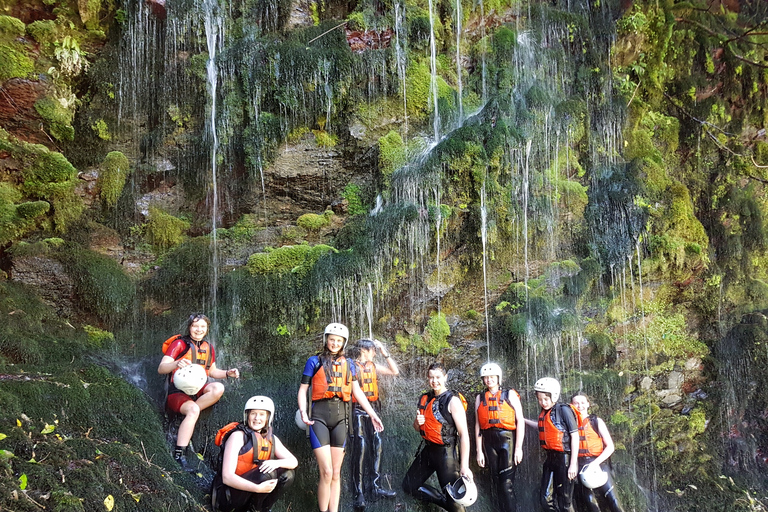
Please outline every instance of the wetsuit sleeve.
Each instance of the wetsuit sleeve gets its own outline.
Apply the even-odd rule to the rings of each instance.
[[[178,338],[170,344],[164,355],[172,357],[175,360],[179,358],[187,349],[187,344],[182,338]]]
[[[354,381],[358,380],[357,377],[358,366],[357,363],[351,360],[347,359],[352,364],[349,364],[351,376],[353,378],[350,380]]]
[[[319,368],[320,364],[318,356],[311,356],[307,361],[305,365],[301,380],[301,384],[310,384],[313,377]]]
[[[560,408],[562,416],[562,420],[565,426],[569,433],[573,433],[578,431],[578,422],[574,413],[570,406],[565,405]]]

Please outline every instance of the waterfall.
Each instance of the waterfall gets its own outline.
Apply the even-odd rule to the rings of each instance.
[[[405,4],[401,5],[399,0],[396,0],[394,5],[395,13],[395,40],[396,62],[397,72],[400,84],[403,110],[403,139],[407,141],[408,133],[407,89],[406,82],[407,50],[407,44],[406,33],[404,29],[405,17]]]
[[[462,39],[462,20],[463,16],[461,0],[456,0],[455,14],[456,32],[456,58],[457,86],[458,108],[458,125],[462,124],[464,118],[463,107],[463,96],[462,73],[461,41]]]
[[[219,213],[218,171],[218,153],[219,145],[217,127],[217,110],[218,70],[216,62],[217,54],[223,39],[223,20],[219,11],[217,0],[207,0],[203,3],[204,13],[204,22],[208,55],[208,60],[206,64],[206,71],[209,97],[210,101],[208,125],[211,139],[210,157],[212,194],[211,215],[212,277],[211,290],[211,303],[210,308],[213,313],[212,321],[214,326],[218,326],[216,315],[219,280],[219,262],[217,236],[217,225]]]
[[[435,143],[440,140],[439,132],[440,128],[440,116],[438,106],[437,66],[436,43],[436,39],[434,29],[434,23],[433,0],[429,0],[430,41],[430,63],[431,67],[430,96],[432,100],[433,112],[433,140]]]
[[[487,174],[481,188],[481,231],[482,253],[483,283],[483,294],[484,314],[486,335],[487,355],[487,359],[490,363],[490,321],[488,313],[488,296],[487,273],[487,211],[485,202],[486,190],[486,184]]]

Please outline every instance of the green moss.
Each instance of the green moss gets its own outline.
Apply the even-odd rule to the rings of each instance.
[[[145,226],[146,235],[149,242],[157,253],[163,253],[180,244],[184,241],[185,235],[190,226],[189,222],[167,213],[156,207],[150,207],[149,210],[148,220]]]
[[[249,257],[246,267],[252,275],[280,274],[293,273],[301,277],[306,276],[321,256],[329,252],[336,252],[335,248],[321,244],[313,246],[302,244],[295,246],[285,246],[262,253],[256,253]]]
[[[135,293],[135,285],[119,264],[111,258],[92,251],[75,246],[68,246],[59,251],[57,256],[65,266],[67,273],[73,282],[80,307],[94,314],[102,321],[112,323],[122,320],[132,310]]]
[[[338,143],[338,137],[334,135],[330,134],[324,130],[312,130],[315,136],[315,140],[316,144],[320,147],[327,148],[331,148],[335,147]]]
[[[429,319],[425,328],[425,345],[424,350],[430,354],[437,354],[441,350],[450,346],[446,340],[450,334],[450,328],[448,324],[444,313],[440,312],[433,315]]]
[[[26,27],[27,33],[39,43],[43,49],[52,56],[55,42],[58,37],[57,23],[52,20],[38,20],[33,22]]]
[[[396,170],[400,168],[407,160],[405,143],[399,133],[391,130],[388,134],[378,139],[380,169],[381,173],[387,178]]]
[[[329,209],[325,211],[322,215],[310,213],[301,215],[297,220],[297,225],[302,228],[306,229],[308,231],[317,231],[329,225],[331,217],[333,216],[333,211]]]
[[[10,40],[21,37],[25,34],[25,24],[20,19],[13,17],[4,15],[0,15],[0,37]]]
[[[113,333],[101,329],[90,325],[84,325],[83,328],[87,335],[89,343],[91,344],[92,348],[100,349],[114,342],[115,338]]]
[[[16,240],[33,230],[41,219],[50,210],[50,204],[45,201],[34,201],[17,203],[22,199],[22,194],[9,183],[0,182],[0,246]]]
[[[91,127],[98,137],[103,140],[108,141],[112,139],[107,123],[102,119],[97,120]]]
[[[106,207],[111,208],[115,206],[123,190],[129,171],[129,162],[126,156],[122,153],[118,151],[112,151],[106,155],[105,159],[101,164],[97,185],[102,202]]]
[[[48,132],[56,139],[60,141],[70,141],[74,139],[74,129],[71,124],[74,115],[73,111],[65,107],[58,101],[49,97],[43,97],[35,103],[35,109],[44,121]]]
[[[31,74],[34,70],[34,62],[31,58],[27,56],[21,45],[15,44],[8,44],[0,43],[0,83],[12,78],[19,77],[24,78]]]
[[[341,197],[348,201],[347,211],[350,216],[366,214],[368,210],[363,204],[361,197],[361,190],[359,186],[349,183],[345,187],[341,194]]]

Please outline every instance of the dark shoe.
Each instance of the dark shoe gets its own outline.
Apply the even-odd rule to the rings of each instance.
[[[358,510],[363,509],[365,508],[367,504],[366,503],[364,495],[365,494],[359,493],[356,497],[354,501],[354,508]]]
[[[396,493],[394,490],[390,490],[379,487],[374,488],[374,495],[381,498],[394,498],[396,497]]]
[[[190,469],[187,464],[187,460],[184,454],[180,452],[176,451],[173,452],[173,457],[176,462],[180,465],[183,470],[187,471]]]

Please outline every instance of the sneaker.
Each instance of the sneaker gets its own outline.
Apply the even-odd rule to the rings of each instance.
[[[187,464],[187,460],[184,454],[180,452],[176,451],[173,452],[173,457],[176,462],[180,465],[182,469],[186,471],[190,469],[189,468]]]

